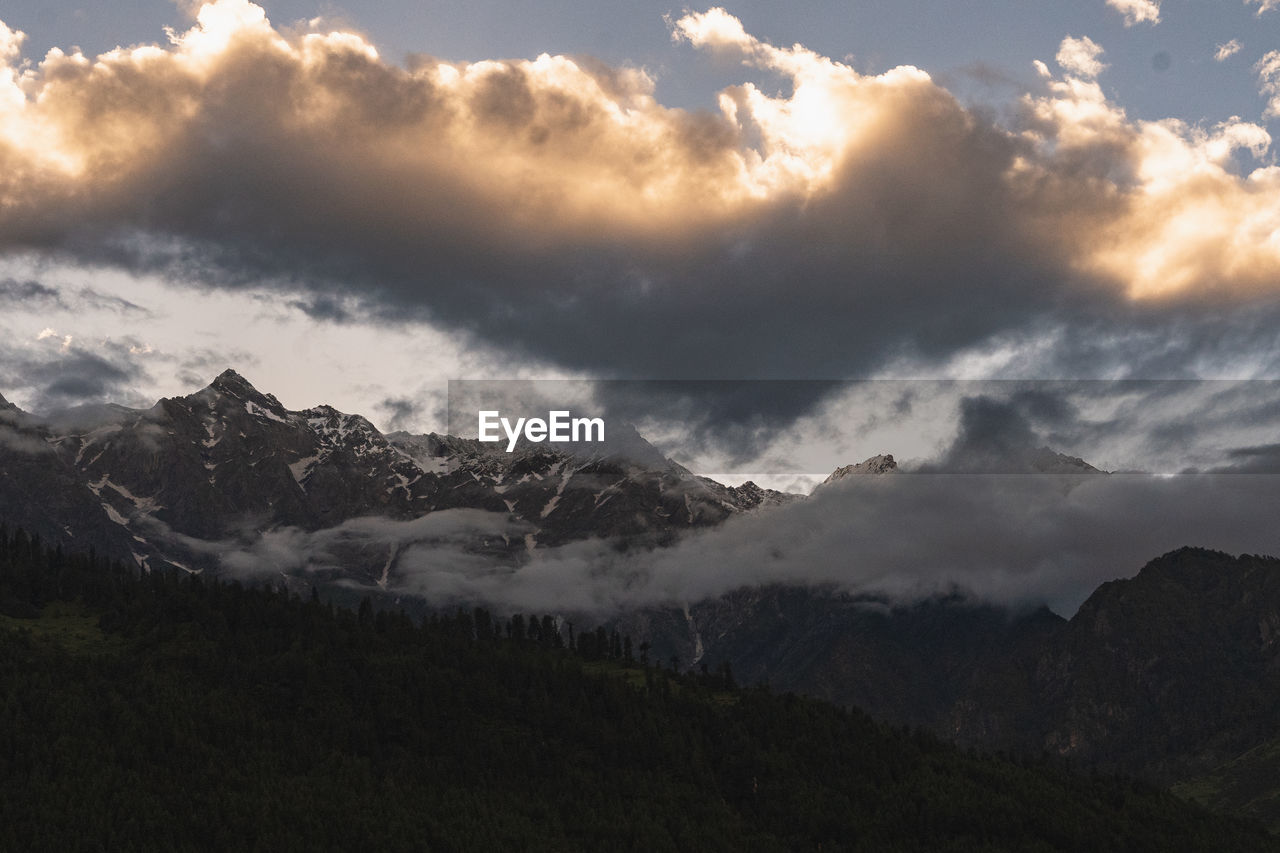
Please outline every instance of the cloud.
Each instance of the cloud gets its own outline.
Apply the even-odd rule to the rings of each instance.
[[[452,509],[433,512],[410,521],[371,516],[351,519],[331,528],[311,532],[289,526],[260,531],[247,527],[240,537],[219,541],[201,540],[175,532],[159,519],[142,520],[149,536],[204,558],[214,558],[222,572],[241,577],[276,577],[283,573],[310,576],[367,571],[369,580],[385,585],[394,567],[401,590],[410,591],[404,583],[414,583],[412,591],[444,602],[455,594],[453,577],[509,576],[517,563],[503,552],[503,542],[518,541],[523,547],[523,535],[530,530],[528,524],[505,514],[469,509]],[[405,578],[405,572],[429,573],[430,577]]]
[[[1258,9],[1256,13],[1259,17],[1264,13],[1280,7],[1280,0],[1244,0],[1245,5],[1257,5]]]
[[[95,57],[57,51],[24,66],[18,36],[7,27],[0,85],[0,249],[34,251],[71,262],[124,266],[215,289],[278,289],[315,317],[400,324],[427,321],[471,345],[502,351],[511,372],[532,362],[591,376],[677,377],[862,377],[905,363],[927,373],[1010,339],[1057,336],[1065,375],[1110,375],[1126,366],[1128,332],[1213,347],[1220,329],[1275,316],[1280,267],[1280,171],[1266,166],[1241,174],[1239,163],[1268,156],[1266,129],[1237,119],[1211,127],[1133,120],[1107,99],[1093,78],[1101,64],[1085,38],[1063,43],[1061,78],[1048,74],[1004,123],[961,104],[921,69],[903,66],[870,76],[800,46],[776,47],[751,35],[724,9],[684,14],[670,24],[679,47],[718,53],[778,80],[778,90],[750,83],[725,88],[713,111],[685,111],[660,104],[648,72],[562,56],[463,63],[417,57],[405,67],[386,62],[364,38],[323,24],[288,32],[271,27],[261,9],[241,0],[221,0],[201,7],[195,25],[163,44],[120,49]],[[1080,348],[1081,329],[1115,347]],[[1174,371],[1193,374],[1199,363],[1189,355]]]
[[[519,536],[509,521],[492,514],[448,521],[447,530],[420,539],[407,522],[386,522],[342,533],[348,543],[391,563],[389,589],[439,602],[483,600],[507,609],[607,613],[634,606],[679,604],[716,596],[746,585],[776,583],[831,583],[846,589],[909,601],[959,589],[994,602],[1019,605],[1047,602],[1068,616],[1100,582],[1131,575],[1154,556],[1189,543],[1237,552],[1275,553],[1280,545],[1268,516],[1276,500],[1280,477],[1190,473],[1173,477],[1127,474],[1068,477],[1041,474],[903,473],[893,475],[851,478],[819,490],[805,501],[729,520],[719,527],[687,536],[669,547],[645,551],[619,548],[613,541],[589,540],[537,551],[526,559],[498,560],[480,550],[483,540]],[[335,535],[289,531],[224,559],[224,565],[245,571],[321,570]]]
[[[1230,455],[1232,464],[1225,466],[1222,470],[1230,472],[1272,474],[1280,474],[1280,444],[1271,444],[1234,449]]]
[[[49,444],[36,436],[15,429],[4,422],[5,418],[0,418],[0,448],[27,455],[51,454],[53,450]]]
[[[421,401],[403,397],[386,397],[378,407],[388,413],[385,423],[385,431],[393,431],[406,429],[416,421],[423,411],[423,405]]]
[[[1263,114],[1264,118],[1280,117],[1280,51],[1274,50],[1264,55],[1254,67],[1254,71],[1258,75],[1261,94],[1268,99]]]
[[[1154,25],[1160,23],[1160,0],[1107,0],[1107,5],[1123,15],[1126,27],[1145,22]],[[1263,0],[1263,2],[1270,2],[1270,0]]]
[[[64,307],[58,290],[33,280],[17,281],[11,278],[0,279],[0,302],[22,306],[55,307]]]
[[[1272,381],[1140,380],[879,380],[832,384],[815,403],[780,398],[770,419],[725,414],[703,419],[657,396],[651,410],[671,415],[665,425],[658,417],[640,425],[642,432],[689,469],[735,484],[748,479],[766,487],[805,492],[835,469],[883,453],[893,453],[900,465],[913,470],[964,470],[992,473],[1031,467],[1043,460],[1042,447],[1084,460],[1100,469],[1169,474],[1191,470],[1207,471],[1236,465],[1235,450],[1274,442],[1274,426],[1280,416],[1280,383]],[[741,400],[770,398],[783,383],[739,382],[736,394]],[[728,398],[728,393],[707,387],[702,396]],[[788,421],[786,411],[804,412]]]
[[[1214,56],[1216,62],[1222,62],[1239,52],[1242,48],[1241,42],[1237,39],[1232,39],[1227,42],[1217,45]]]
[[[1067,36],[1062,41],[1055,59],[1059,65],[1069,73],[1085,78],[1096,78],[1107,66],[1099,58],[1103,52],[1102,48],[1087,37],[1077,38]]]
[[[42,335],[36,347],[0,345],[0,386],[27,389],[31,398],[27,404],[39,412],[83,404],[108,402],[141,403],[133,389],[141,381],[147,379],[147,372],[140,359],[147,355],[145,345],[131,337],[98,342],[91,348],[75,342],[72,336]]]
[[[16,309],[56,310],[73,312],[88,309],[145,317],[151,314],[148,310],[124,298],[100,292],[87,286],[68,292],[61,288],[47,285],[34,280],[18,280],[3,277],[0,281],[0,303],[5,303]]]

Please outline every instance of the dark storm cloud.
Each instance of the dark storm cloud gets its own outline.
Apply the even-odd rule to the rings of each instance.
[[[712,451],[730,453],[728,462],[735,465],[756,458],[772,440],[789,428],[799,416],[812,411],[823,402],[847,387],[847,383],[836,380],[699,380],[677,381],[648,380],[599,382],[595,386],[597,400],[603,408],[601,412],[608,420],[634,424],[656,419],[667,425],[679,424],[679,444],[669,449],[680,456],[695,456]]]
[[[387,413],[384,431],[396,431],[406,429],[413,425],[423,412],[424,407],[421,401],[404,397],[387,397],[378,404],[378,408]]]
[[[127,339],[104,343],[95,351],[73,344],[42,349],[6,349],[0,346],[0,384],[9,387],[32,388],[36,395],[30,405],[35,411],[42,412],[89,403],[113,402],[140,403],[135,388],[148,378],[147,371],[131,349],[137,349],[136,342]]]
[[[943,463],[950,469],[958,465],[976,466],[977,470],[991,470],[990,466],[1004,463],[1035,447],[1036,437],[1027,418],[1019,411],[1015,402],[997,401],[987,397],[962,399],[960,410],[960,433]]]
[[[1280,444],[1269,444],[1265,445],[1233,449],[1229,454],[1229,464],[1219,469],[1219,472],[1275,475],[1280,474]]]
[[[356,316],[343,300],[330,295],[316,294],[303,299],[295,299],[287,301],[287,305],[292,308],[296,308],[314,319],[338,323],[347,323],[355,320]]]
[[[1042,447],[1080,457],[1096,466],[1169,472],[1187,469],[1226,470],[1240,463],[1249,451],[1240,449],[1243,441],[1274,434],[1280,419],[1280,382],[1269,380],[1090,380],[1086,381],[978,381],[945,385],[962,394],[957,407],[958,425],[956,439],[937,463],[928,463],[928,470],[968,470],[994,472],[1019,465]]]

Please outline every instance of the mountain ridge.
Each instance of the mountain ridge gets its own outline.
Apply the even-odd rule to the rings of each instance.
[[[319,532],[370,515],[404,522],[443,509],[476,509],[508,517],[527,527],[522,537],[483,541],[474,546],[500,562],[511,562],[535,548],[595,537],[619,537],[661,545],[682,531],[717,524],[731,515],[795,498],[747,483],[734,488],[697,475],[663,456],[628,425],[604,448],[587,445],[559,449],[523,443],[510,453],[458,436],[383,434],[366,418],[322,404],[293,412],[229,367],[202,389],[183,396],[163,398],[147,410],[108,405],[61,412],[42,420],[28,416],[30,438],[52,448],[68,476],[80,482],[59,487],[90,493],[107,521],[122,528],[112,555],[128,555],[145,568],[168,566],[191,572],[217,568],[222,543],[285,528]],[[338,545],[355,565],[355,579],[387,584],[396,558]],[[46,486],[32,472],[24,487],[35,494]],[[32,525],[51,537],[57,528],[46,523]]]

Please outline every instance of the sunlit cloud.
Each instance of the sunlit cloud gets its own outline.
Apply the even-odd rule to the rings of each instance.
[[[1225,43],[1217,44],[1214,57],[1217,62],[1222,62],[1239,52],[1242,48],[1241,42],[1237,39],[1232,39]]]
[[[1140,23],[1149,23],[1153,25],[1160,23],[1160,0],[1107,0],[1107,5],[1121,14],[1124,19],[1125,26],[1130,26]],[[1261,0],[1261,2],[1273,2],[1273,0]]]
[[[1107,67],[1099,58],[1104,51],[1100,46],[1087,37],[1076,38],[1068,36],[1061,43],[1055,59],[1063,69],[1072,74],[1085,78],[1095,78]]]

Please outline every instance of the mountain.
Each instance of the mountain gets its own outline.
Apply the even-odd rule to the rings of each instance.
[[[1234,556],[1195,548],[1184,548],[1151,561],[1133,578],[1109,582],[1099,587],[1034,662],[1030,683],[1041,712],[1034,736],[1047,749],[1118,767],[1139,767],[1165,780],[1182,778],[1235,757],[1280,730],[1280,559],[1250,555]]]
[[[367,419],[323,405],[294,412],[229,368],[204,389],[183,397],[165,398],[146,411],[106,405],[59,412],[39,421],[6,404],[1,487],[0,504],[11,520],[52,539],[65,527],[149,568],[169,566],[189,571],[218,570],[226,553],[250,547],[271,531],[337,531],[328,547],[335,566],[311,568],[385,586],[396,573],[397,548],[362,540],[342,525],[370,517],[406,522],[445,509],[473,509],[495,514],[492,534],[477,534],[466,547],[496,564],[515,562],[531,549],[593,537],[644,545],[664,544],[683,531],[716,524],[729,516],[794,498],[747,483],[734,488],[697,476],[665,457],[627,425],[616,424],[608,444],[563,447],[523,444],[510,454],[497,445],[440,435],[381,434]]]
[[[48,429],[0,396],[0,521],[20,527],[50,543],[60,543],[72,549],[94,548],[104,556],[126,560],[132,553],[132,540],[127,531],[115,523],[74,465],[58,448]]]
[[[1280,559],[1183,548],[1152,560],[1133,577],[1101,584],[1069,621],[1043,608],[1019,612],[955,594],[904,605],[826,587],[796,586],[753,587],[681,608],[626,615],[618,625],[650,643],[654,657],[718,667],[729,661],[737,678],[858,707],[887,722],[923,727],[961,743],[1030,755],[1051,754],[1105,770],[1132,773],[1178,789],[1215,807],[1240,811],[1280,829],[1280,747]]]

